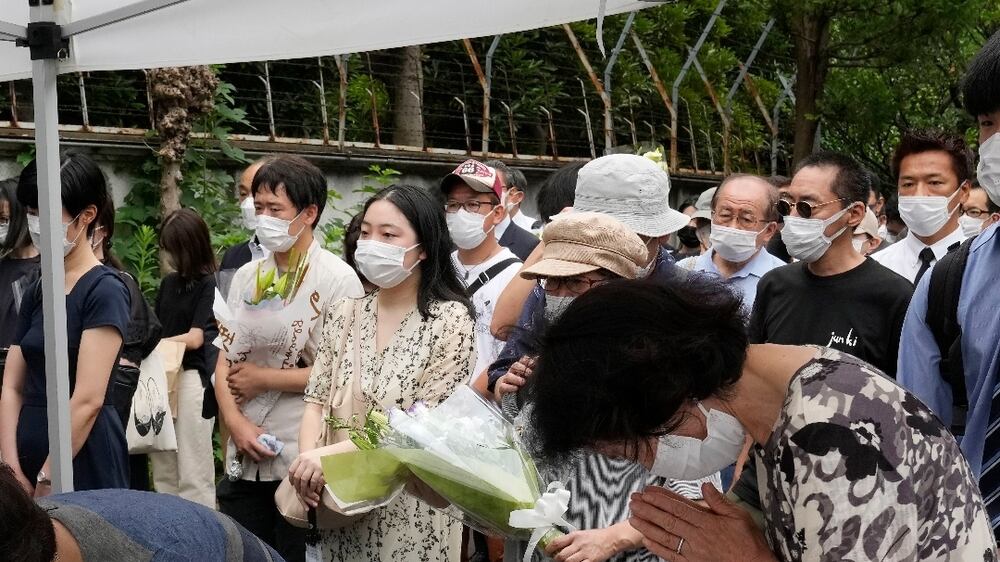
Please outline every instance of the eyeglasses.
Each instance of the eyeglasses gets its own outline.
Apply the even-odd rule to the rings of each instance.
[[[981,210],[976,208],[969,208],[964,210],[964,214],[969,217],[977,219],[990,214],[988,211]]]
[[[596,280],[583,277],[571,277],[567,278],[555,277],[541,279],[539,282],[542,289],[548,292],[554,292],[565,286],[570,293],[577,296],[582,294],[594,287],[607,282],[609,279],[598,279]]]
[[[771,222],[772,221],[758,219],[753,215],[748,213],[736,215],[729,211],[724,211],[718,212],[712,211],[713,222],[721,226],[731,225],[735,218],[737,225],[746,230],[754,230],[758,224]]]
[[[482,206],[487,205],[492,209],[494,207],[498,205],[497,203],[474,200],[470,200],[463,203],[456,201],[447,201],[444,207],[447,213],[457,213],[461,208],[471,213],[479,213]]]
[[[810,218],[814,209],[830,204],[846,200],[849,198],[840,198],[813,205],[804,201],[800,201],[794,204],[794,208],[800,217],[805,218]],[[787,200],[781,199],[776,205],[776,209],[779,215],[783,217],[789,216],[793,208],[793,204]]]

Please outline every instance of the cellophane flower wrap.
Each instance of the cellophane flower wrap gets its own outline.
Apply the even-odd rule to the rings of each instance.
[[[512,539],[545,543],[562,533],[556,527],[569,527],[561,518],[566,506],[537,523],[518,523],[518,517],[532,519],[529,513],[538,510],[545,491],[534,463],[518,438],[513,426],[494,405],[485,401],[469,387],[463,386],[436,407],[427,409],[421,402],[405,411],[394,408],[388,416],[389,425],[376,449],[331,455],[322,459],[327,488],[334,497],[345,503],[374,500],[373,495],[388,496],[410,483],[422,484],[450,505],[442,509],[441,502],[428,499],[426,493],[407,486],[407,491],[484,532]],[[568,491],[557,490],[564,503],[568,502]]]

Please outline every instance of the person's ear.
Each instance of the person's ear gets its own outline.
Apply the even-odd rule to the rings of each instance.
[[[508,191],[507,200],[508,204],[520,205],[524,201],[526,194],[519,189],[512,189]]]
[[[765,228],[763,234],[762,232],[763,237],[762,241],[764,245],[767,245],[768,243],[779,230],[779,224],[775,221],[771,221]]]
[[[866,241],[867,250],[865,253],[865,255],[871,254],[873,252],[881,245],[882,241],[880,237],[870,235]]]
[[[313,229],[318,227],[319,214],[317,205],[314,204],[310,205],[302,212],[301,217],[305,225]]]
[[[95,205],[89,205],[83,209],[79,215],[78,221],[79,225],[85,228],[95,221],[97,216],[97,209]]]
[[[957,208],[963,208],[969,197],[971,190],[971,183],[968,179],[960,185],[959,189],[962,193],[957,197],[959,204]]]
[[[1000,221],[1000,212],[996,212],[990,214],[987,219],[984,223],[983,229],[984,229]]]
[[[858,202],[854,202],[849,208],[849,212],[847,213],[848,219],[847,225],[851,229],[856,228],[862,221],[866,213],[867,205]]]

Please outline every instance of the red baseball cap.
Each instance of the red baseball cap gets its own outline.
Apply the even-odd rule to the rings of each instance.
[[[502,198],[502,184],[496,170],[474,159],[469,159],[462,163],[451,173],[444,177],[440,185],[442,192],[446,193],[458,182],[463,183],[475,191],[481,193],[493,193],[498,199]]]

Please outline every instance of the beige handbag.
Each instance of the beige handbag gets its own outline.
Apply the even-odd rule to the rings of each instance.
[[[349,436],[346,430],[330,431],[325,419],[332,417],[347,420],[356,414],[362,417],[366,412],[360,382],[360,330],[357,315],[357,300],[350,299],[344,303],[344,310],[350,308],[354,334],[354,368],[351,374],[351,380],[331,393],[322,411],[323,423],[321,432],[315,443],[316,448],[327,446],[347,440]],[[298,496],[287,475],[282,481],[275,493],[275,501],[279,512],[292,526],[310,529],[309,512]],[[320,529],[335,529],[349,526],[367,513],[348,515],[340,511],[331,495],[324,487],[319,505],[315,510],[316,527]],[[345,326],[339,344],[341,354],[337,357],[343,357],[346,352],[348,331]],[[337,372],[331,374],[331,380],[336,381],[339,377],[339,366],[341,362],[338,362]]]
[[[163,339],[157,345],[156,350],[160,353],[166,377],[166,381],[168,394],[168,401],[172,418],[176,418],[178,410],[178,390],[180,377],[184,370],[183,365],[183,360],[186,348],[184,344],[179,342]]]

